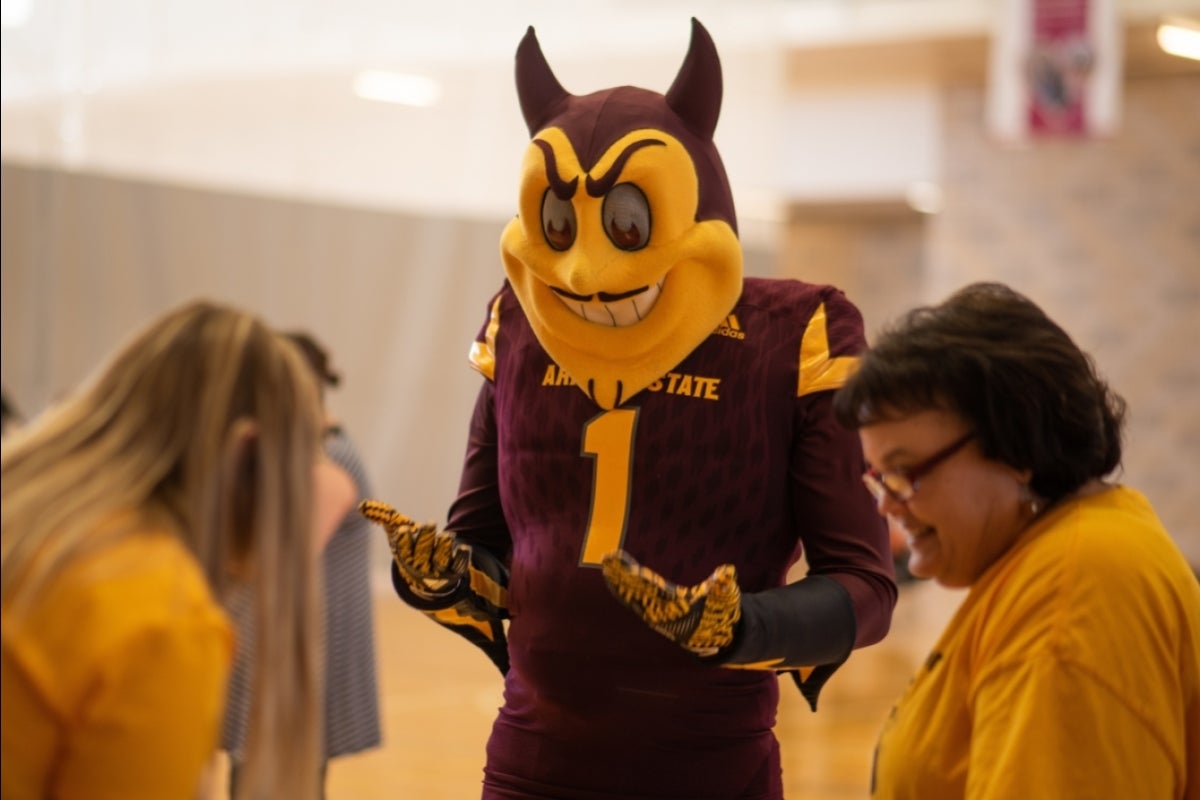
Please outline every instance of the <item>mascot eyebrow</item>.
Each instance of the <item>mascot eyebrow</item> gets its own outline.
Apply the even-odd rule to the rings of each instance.
[[[657,139],[646,139],[631,143],[622,151],[611,168],[603,175],[595,179],[588,174],[586,182],[586,192],[592,197],[598,198],[607,194],[621,174],[628,159],[639,149],[649,146],[665,146],[665,142]],[[534,139],[533,144],[537,145],[542,152],[546,162],[546,176],[556,196],[561,200],[570,200],[574,195],[578,182],[577,176],[568,182],[559,173],[556,159],[552,146],[543,139]]]
[[[719,114],[723,87],[719,60],[711,38],[705,29],[693,20],[692,40],[680,70],[665,95],[632,86],[620,86],[582,95],[570,94],[554,76],[530,25],[518,48],[516,60],[516,85],[522,114],[531,138],[550,126],[559,128],[573,147],[585,172],[617,141],[632,131],[659,132],[678,140],[693,161],[699,192],[694,217],[697,221],[715,219],[726,221],[736,234],[737,224],[731,193],[724,168],[712,138]],[[556,173],[545,143],[533,138],[547,156],[549,181],[554,192],[561,200],[569,200],[577,189]],[[588,192],[601,192],[599,180]]]

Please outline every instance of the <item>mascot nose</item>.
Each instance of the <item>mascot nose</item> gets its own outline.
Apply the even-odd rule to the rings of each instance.
[[[559,282],[561,287],[574,295],[587,296],[593,295],[599,291],[597,270],[591,259],[581,252],[574,252],[564,257],[555,270],[556,278]]]

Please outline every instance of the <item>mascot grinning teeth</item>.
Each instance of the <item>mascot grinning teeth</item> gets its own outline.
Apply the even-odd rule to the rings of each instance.
[[[642,320],[654,306],[661,292],[662,286],[661,282],[649,287],[644,287],[620,294],[611,294],[603,291],[593,295],[577,295],[555,287],[550,287],[563,301],[567,308],[589,322],[615,327],[622,327],[634,324]]]
[[[864,464],[857,434],[835,423],[831,402],[865,344],[861,314],[838,288],[798,281],[745,278],[729,184],[713,141],[722,92],[720,63],[708,32],[693,19],[691,45],[666,95],[626,85],[579,96],[567,92],[553,75],[530,28],[517,49],[516,76],[520,106],[531,137],[522,162],[517,213],[500,236],[505,281],[493,297],[469,357],[483,378],[470,424],[459,490],[445,525],[418,524],[383,502],[365,502],[361,512],[386,530],[393,555],[393,586],[405,602],[479,647],[505,675],[504,699],[487,743],[483,799],[602,798],[779,800],[783,794],[779,744],[773,734],[781,673],[789,675],[814,709],[820,689],[855,649],[877,642],[886,633],[896,598],[887,530],[861,480]],[[805,554],[809,573],[789,583],[789,569]]]

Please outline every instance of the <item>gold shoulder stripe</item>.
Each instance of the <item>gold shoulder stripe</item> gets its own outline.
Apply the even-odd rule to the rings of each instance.
[[[756,670],[772,670],[779,669],[785,660],[781,657],[757,662],[737,663],[733,663],[722,665],[723,667],[731,669]]]
[[[826,310],[822,302],[810,320],[802,338],[799,359],[799,374],[797,396],[802,396],[821,391],[836,389],[843,385],[857,367],[859,359],[851,356],[831,357],[828,342]]]
[[[495,361],[495,340],[499,325],[499,308],[502,297],[498,296],[492,306],[484,342],[476,341],[472,343],[469,353],[469,361],[472,367],[490,381],[494,381]]]
[[[473,592],[482,597],[495,606],[501,608],[507,608],[508,604],[506,588],[497,583],[487,575],[473,567],[468,568],[470,586]]]
[[[443,609],[423,612],[429,617],[443,624],[462,627],[469,627],[474,628],[490,641],[494,641],[491,627],[485,622],[462,614],[453,607]]]
[[[756,670],[772,670],[776,671],[787,670],[793,670],[799,674],[802,683],[807,681],[816,668],[812,666],[790,667],[784,666],[784,658],[780,657],[761,661],[736,664],[723,664],[722,668],[733,669]]]

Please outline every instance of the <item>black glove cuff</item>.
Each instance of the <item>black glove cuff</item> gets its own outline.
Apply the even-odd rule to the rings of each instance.
[[[429,596],[416,592],[401,575],[399,567],[393,559],[391,566],[391,576],[394,589],[399,596],[406,604],[423,611],[430,611],[439,610],[453,606],[464,597],[469,590],[469,582],[464,575],[453,588],[441,594],[434,596]]]
[[[712,663],[731,665],[773,662],[776,670],[792,670],[797,686],[815,712],[818,694],[827,680],[848,657],[854,646],[857,625],[853,604],[849,594],[841,584],[825,576],[811,575],[798,582],[762,592],[742,595],[742,615],[732,646],[711,659]],[[804,680],[800,676],[799,667],[815,667]]]
[[[853,648],[856,632],[856,619],[850,595],[841,584],[828,577],[815,575],[785,586],[742,596],[742,616],[732,645],[720,655],[721,663],[736,664],[780,660],[780,668],[842,663]]]

